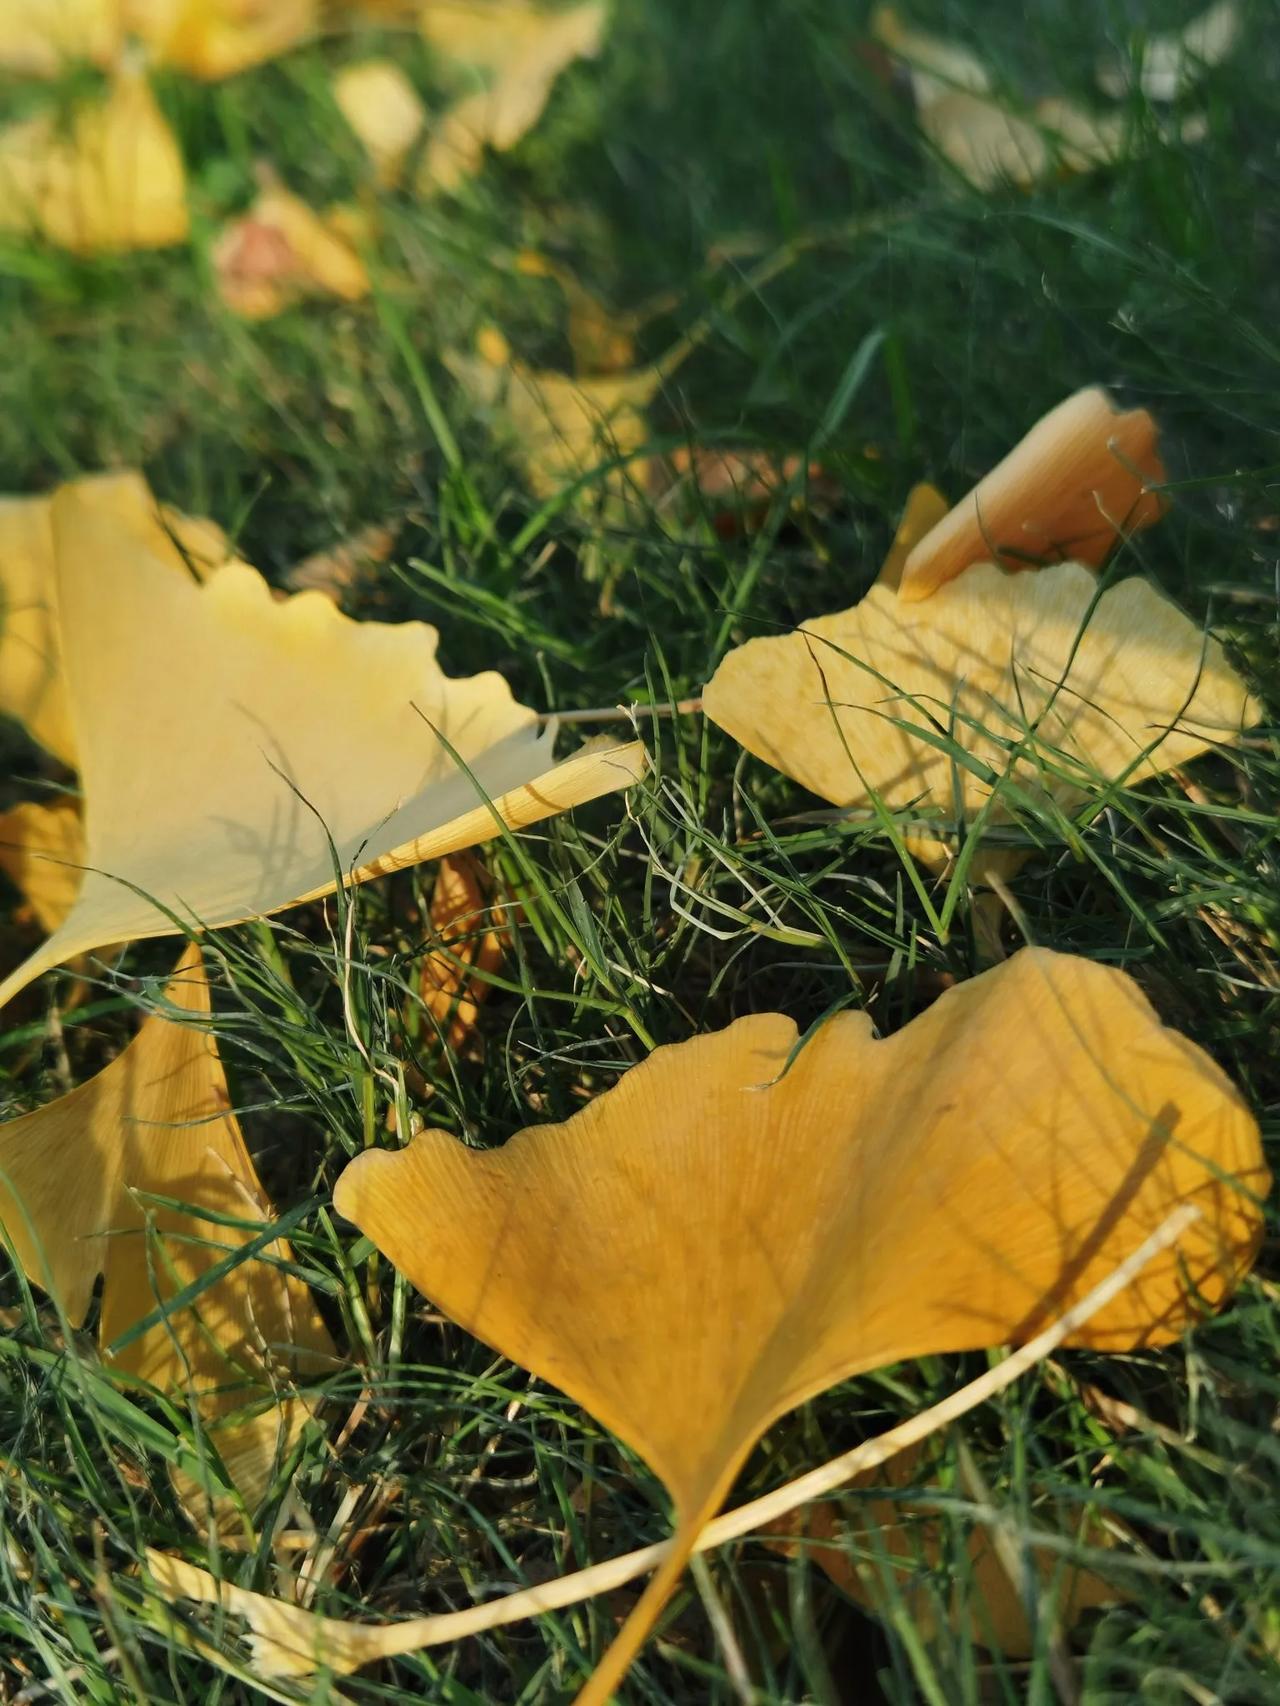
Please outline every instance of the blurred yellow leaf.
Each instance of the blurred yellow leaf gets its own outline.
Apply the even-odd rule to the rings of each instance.
[[[127,29],[148,44],[156,62],[205,80],[218,80],[286,53],[318,33],[320,25],[320,0],[123,0]]]
[[[177,142],[142,73],[119,71],[103,96],[80,101],[64,126],[58,114],[48,110],[0,129],[0,230],[28,233],[82,255],[161,247],[184,241],[188,232],[185,171]]]
[[[432,47],[447,57],[471,63],[485,75],[484,85],[455,102],[434,126],[418,182],[423,194],[452,189],[481,166],[486,147],[501,152],[513,147],[540,118],[559,74],[575,60],[599,54],[608,14],[604,0],[590,0],[566,9],[542,10],[518,0],[501,0],[496,4],[465,3],[461,0],[426,0],[420,15],[422,32]]]
[[[371,160],[379,185],[392,187],[400,181],[404,160],[425,127],[427,117],[425,108],[409,78],[396,63],[384,59],[366,61],[342,68],[334,77],[334,93],[337,104]]]
[[[1252,1261],[1262,1228],[1255,1196],[1268,1186],[1256,1122],[1213,1061],[1163,1026],[1135,983],[1118,970],[1031,948],[951,991],[892,1038],[876,1041],[867,1014],[839,1014],[800,1042],[789,1018],[764,1014],[655,1053],[567,1123],[525,1129],[497,1151],[474,1151],[443,1131],[426,1131],[400,1152],[367,1151],[345,1169],[333,1201],[439,1309],[496,1350],[566,1392],[646,1460],[673,1495],[677,1541],[579,1701],[599,1706],[612,1695],[755,1441],[774,1419],[838,1381],[901,1359],[1025,1340],[1086,1292],[1181,1202],[1196,1202],[1203,1217],[1074,1340],[1107,1351],[1167,1341],[1226,1295]]]
[[[329,296],[350,302],[365,296],[370,288],[369,276],[360,255],[338,223],[318,213],[277,182],[269,182],[246,215],[228,223],[214,245],[211,257],[219,294],[230,310],[252,320],[271,317],[305,295]]]
[[[538,371],[509,356],[505,344],[488,339],[480,343],[482,353],[472,356],[450,351],[445,357],[447,367],[474,405],[504,413],[515,456],[535,495],[550,498],[615,458],[626,464],[605,476],[607,485],[644,485],[645,466],[633,456],[648,440],[649,428],[643,411],[661,386],[663,374],[656,366],[626,373],[576,379],[559,373]]]
[[[230,1484],[252,1514],[307,1420],[310,1408],[295,1381],[317,1374],[333,1356],[331,1342],[305,1285],[278,1265],[292,1258],[283,1238],[218,1275],[213,1270],[254,1238],[253,1224],[272,1218],[231,1106],[209,1019],[209,991],[198,948],[185,949],[165,996],[171,1010],[148,1016],[132,1043],[102,1073],[50,1105],[0,1126],[0,1219],[28,1279],[54,1296],[73,1324],[84,1320],[98,1275],[104,1275],[99,1334],[104,1351],[195,1282],[207,1281],[197,1297],[145,1330],[111,1359],[113,1366],[196,1408]],[[209,1505],[197,1473],[181,1469],[174,1482],[197,1527],[212,1517],[225,1541],[247,1539],[238,1499],[215,1488]],[[177,1199],[182,1209],[147,1202],[147,1196]]]
[[[122,45],[121,0],[0,0],[0,68],[20,75],[51,77],[59,76],[70,62],[80,58],[104,67],[114,63]]]
[[[449,679],[435,662],[436,632],[422,624],[355,623],[317,592],[274,601],[264,581],[244,563],[230,562],[203,584],[174,572],[171,561],[75,485],[59,491],[52,503],[55,579],[62,663],[85,801],[87,877],[65,924],[0,986],[0,1005],[41,972],[98,945],[261,916],[425,859],[443,856],[633,783],[646,762],[639,741],[593,748],[550,768],[554,729],[516,701],[497,673]]]
[[[1032,574],[1010,574],[988,562],[974,566],[918,603],[879,584],[854,608],[810,621],[788,636],[755,638],[726,655],[704,690],[704,712],[750,751],[836,806],[869,813],[877,800],[890,811],[918,813],[924,821],[912,849],[929,864],[946,863],[937,834],[989,807],[988,823],[1008,822],[1014,813],[999,785],[1008,776],[1027,796],[1053,799],[1068,809],[1110,781],[1142,782],[1238,735],[1260,712],[1219,645],[1144,578],[1128,578],[1099,595],[1096,576],[1081,564],[1063,563]]]
[[[1122,98],[1135,82],[1149,101],[1174,102],[1193,88],[1205,72],[1226,60],[1237,45],[1244,23],[1238,0],[1219,0],[1180,30],[1149,34],[1142,43],[1136,64],[1115,57],[1104,60],[1098,67],[1098,82],[1109,95]]]
[[[84,835],[79,803],[64,797],[48,804],[26,801],[0,814],[0,867],[19,890],[32,918],[47,935],[59,927],[70,911],[80,888],[84,861]]]
[[[1103,388],[1091,387],[1076,392],[1041,418],[1015,447],[979,484],[913,546],[901,570],[901,595],[908,600],[926,598],[942,584],[977,563],[994,561],[1011,570],[1067,559],[1100,567],[1120,540],[1154,523],[1164,513],[1164,501],[1154,489],[1167,479],[1158,451],[1156,422],[1146,410],[1118,411]]]

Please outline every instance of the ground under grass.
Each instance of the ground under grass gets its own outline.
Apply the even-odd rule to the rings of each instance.
[[[215,88],[161,80],[195,180],[196,230],[190,250],[91,264],[13,242],[0,249],[0,488],[35,492],[83,469],[140,464],[160,498],[219,520],[268,577],[374,523],[394,531],[391,559],[343,595],[351,615],[433,621],[451,674],[497,667],[524,701],[558,711],[632,703],[655,760],[648,784],[490,852],[499,891],[524,909],[517,950],[494,981],[475,1047],[443,1059],[404,1017],[423,944],[430,870],[370,886],[356,895],[354,1009],[373,1063],[412,1061],[411,1095],[424,1120],[479,1142],[570,1113],[657,1044],[776,1007],[805,1025],[839,1006],[866,1007],[887,1033],[981,963],[966,893],[923,898],[873,827],[849,827],[701,719],[647,710],[694,697],[727,645],[853,601],[874,576],[910,483],[929,477],[956,498],[1061,396],[1096,381],[1159,414],[1173,485],[1171,514],[1124,556],[1230,639],[1273,709],[1280,701],[1280,282],[1277,39],[1263,6],[1250,7],[1245,45],[1198,90],[1204,138],[1162,144],[1158,118],[1135,96],[1133,157],[1097,175],[978,195],[928,156],[905,103],[862,52],[866,6],[749,0],[710,9],[646,0],[618,8],[604,58],[565,77],[537,131],[452,200],[384,197],[379,292],[354,308],[302,307],[258,327],[231,318],[210,292],[209,241],[217,219],[248,201],[259,156],[317,203],[362,192],[364,168],[329,96],[328,72],[363,48],[391,48],[429,94],[437,72],[410,37],[335,38]],[[1273,1247],[1230,1307],[1171,1350],[1118,1357],[1067,1354],[955,1430],[942,1449],[945,1554],[929,1581],[943,1630],[925,1642],[890,1592],[880,1621],[854,1608],[813,1564],[748,1542],[713,1557],[677,1600],[628,1684],[635,1702],[1268,1702],[1280,1697],[1276,1267]],[[323,1609],[382,1618],[455,1606],[663,1537],[668,1519],[658,1483],[574,1406],[436,1317],[327,1205],[343,1161],[383,1133],[385,1099],[344,1023],[330,904],[220,936],[219,1040],[250,1145],[350,1367],[333,1377],[295,1473],[296,1494],[321,1532],[341,1513],[343,1557]],[[9,1275],[0,1362],[0,1699],[245,1702],[265,1695],[230,1624],[219,1662],[169,1635],[144,1611],[129,1574],[144,1547],[191,1544],[166,1478],[166,1452],[191,1420],[129,1394]],[[1128,969],[1167,1020],[1212,1052],[1276,1138],[1280,1127],[1280,761],[1265,723],[1238,755],[1130,792],[1056,837],[1042,823],[1014,889],[1018,935]],[[556,255],[620,312],[657,299],[639,348],[654,358],[695,325],[702,339],[651,410],[655,443],[752,445],[822,464],[746,532],[655,512],[612,517],[590,501],[541,505],[529,495],[496,422],[470,409],[439,358],[492,320],[531,363],[568,366],[563,299],[514,264],[522,246]],[[1013,1661],[949,1630],[945,1614],[972,1527],[1001,1513],[1025,1533],[1049,1497],[1120,1531],[1130,1601],[1086,1620],[1061,1651]],[[602,1651],[630,1599],[623,1594],[296,1694],[314,1700],[550,1701],[567,1697]],[[0,1083],[11,1114],[85,1079],[116,1051],[173,956],[164,944],[103,965],[88,999],[56,974],[5,1016]],[[1096,55],[1193,7],[1033,0],[1018,9],[915,0],[911,17],[977,45],[1012,88],[1093,96]],[[835,1389],[774,1427],[742,1476],[741,1495],[774,1485],[951,1390],[985,1364],[971,1355],[900,1366]],[[41,758],[12,735],[7,801],[42,785]],[[0,111],[20,112],[31,89],[0,87]]]

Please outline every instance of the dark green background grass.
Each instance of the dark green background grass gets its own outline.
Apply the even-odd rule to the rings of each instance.
[[[0,487],[17,493],[107,464],[141,464],[159,496],[222,522],[269,577],[373,521],[396,527],[393,563],[348,597],[352,614],[433,620],[449,671],[499,667],[526,701],[561,710],[695,695],[728,643],[852,601],[873,577],[910,483],[930,477],[956,498],[1051,404],[1095,381],[1159,413],[1176,503],[1124,557],[1230,636],[1275,711],[1280,391],[1276,8],[1248,5],[1245,44],[1186,104],[1208,122],[1203,142],[1161,144],[1163,117],[1132,97],[1133,158],[1097,176],[978,196],[927,156],[901,89],[888,88],[861,52],[868,8],[847,2],[620,3],[604,57],[565,76],[538,130],[452,200],[382,197],[377,298],[352,308],[304,307],[258,327],[232,320],[211,294],[208,248],[219,220],[247,204],[263,156],[313,202],[371,193],[359,153],[329,95],[330,70],[366,50],[391,49],[431,99],[451,82],[409,35],[333,39],[216,88],[159,80],[192,172],[194,235],[189,250],[89,264],[10,240],[0,250]],[[417,1057],[433,1089],[424,1117],[479,1142],[570,1111],[658,1043],[774,1006],[807,1024],[836,1005],[867,1005],[887,1032],[978,965],[963,887],[927,907],[883,838],[809,814],[818,804],[694,716],[654,720],[640,713],[657,761],[652,784],[500,848],[490,862],[526,920],[484,1017],[485,1055],[441,1065],[401,1016],[424,931],[428,871],[359,893],[357,1007],[375,1061]],[[900,1612],[878,1625],[850,1608],[818,1570],[750,1544],[718,1558],[678,1602],[628,1685],[634,1701],[1267,1702],[1280,1697],[1274,1258],[1227,1311],[1170,1352],[1104,1359],[1075,1353],[968,1422],[944,1447],[947,1555],[930,1584],[941,1606],[979,1508],[956,1476],[964,1447],[998,1507],[1022,1528],[1042,1526],[1045,1494],[1125,1523],[1131,1601],[1078,1629],[1070,1677],[1044,1651],[1018,1665],[948,1634],[924,1646]],[[569,1403],[430,1316],[324,1206],[343,1159],[382,1131],[382,1096],[344,1031],[328,926],[317,908],[269,927],[223,933],[220,1035],[251,1145],[280,1207],[304,1209],[293,1242],[354,1365],[331,1380],[324,1417],[331,1438],[367,1383],[377,1399],[338,1461],[310,1438],[296,1484],[321,1527],[351,1486],[395,1482],[396,1502],[324,1609],[385,1617],[458,1605],[663,1535],[664,1497],[652,1478]],[[222,1635],[235,1675],[150,1627],[128,1573],[142,1546],[191,1543],[164,1478],[165,1453],[187,1422],[115,1389],[81,1335],[70,1358],[29,1295],[7,1280],[18,1323],[0,1346],[0,1698],[230,1702],[262,1697],[230,1625]],[[1029,937],[1130,969],[1165,1017],[1210,1050],[1277,1133],[1278,762],[1265,728],[1242,754],[1198,764],[1199,807],[1172,782],[1117,796],[1101,814],[1027,827],[1038,850],[1013,885]],[[640,344],[654,358],[696,323],[707,335],[651,411],[656,440],[750,444],[818,458],[841,494],[775,505],[760,533],[732,538],[663,515],[594,524],[589,505],[538,510],[492,429],[455,390],[439,357],[494,320],[532,363],[567,365],[563,304],[555,287],[514,273],[520,244],[553,252],[620,310],[671,295]],[[610,1638],[617,1599],[301,1692],[313,1700],[551,1701],[566,1697]],[[1192,14],[1188,5],[918,3],[909,17],[972,43],[1021,97],[1061,91],[1091,101],[1098,54]],[[164,944],[140,950],[48,1041],[64,984],[47,979],[0,1045],[10,1111],[38,1104],[109,1059],[171,957]],[[942,1395],[984,1365],[966,1357],[930,1360],[852,1382],[772,1428],[740,1491],[763,1490]],[[1112,1435],[1080,1401],[1092,1382],[1165,1427]],[[753,1691],[732,1682],[698,1593],[725,1606]],[[12,736],[12,797],[43,785],[39,757]],[[0,112],[72,96],[67,89],[3,85]],[[601,617],[590,562],[608,564],[617,609]],[[458,442],[451,458],[430,425],[438,406]]]

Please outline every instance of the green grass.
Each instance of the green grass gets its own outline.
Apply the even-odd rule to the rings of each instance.
[[[619,8],[605,57],[566,76],[538,130],[452,201],[384,198],[378,299],[351,308],[305,307],[259,327],[232,321],[210,296],[208,246],[218,219],[248,202],[259,155],[317,203],[361,189],[362,165],[328,95],[328,71],[363,48],[392,47],[428,96],[446,84],[410,37],[329,41],[214,89],[161,80],[191,166],[196,218],[191,250],[88,264],[10,241],[0,250],[0,487],[34,492],[82,469],[140,463],[160,497],[220,520],[268,576],[375,521],[396,528],[393,562],[348,598],[351,614],[435,621],[449,672],[498,667],[525,701],[556,710],[634,702],[656,764],[647,786],[497,847],[489,863],[525,920],[483,1017],[484,1055],[442,1062],[402,1018],[422,942],[429,869],[356,894],[355,1009],[375,1065],[418,1059],[427,1121],[483,1143],[570,1113],[658,1044],[775,1007],[807,1025],[837,1006],[867,1006],[886,1033],[979,966],[967,894],[956,889],[947,930],[875,827],[843,825],[696,715],[652,716],[644,707],[696,694],[728,644],[852,602],[872,580],[910,483],[930,477],[958,497],[1049,405],[1094,380],[1159,413],[1176,503],[1124,556],[1231,639],[1275,714],[1280,630],[1280,249],[1275,222],[1280,55],[1267,7],[1252,6],[1244,48],[1203,82],[1204,141],[1157,145],[1157,115],[1133,99],[1134,157],[1097,176],[979,197],[929,159],[903,102],[858,55],[867,6],[750,0],[703,9],[649,0]],[[1062,1358],[953,1431],[942,1458],[948,1554],[928,1585],[944,1608],[970,1526],[999,1510],[1021,1531],[1042,1527],[1044,1499],[1113,1516],[1129,1534],[1119,1572],[1134,1598],[1076,1630],[1070,1691],[1048,1648],[1023,1663],[857,1612],[813,1565],[744,1543],[691,1576],[628,1684],[632,1701],[1268,1702],[1280,1697],[1276,1290],[1273,1247],[1230,1307],[1167,1352]],[[321,907],[219,936],[218,1035],[249,1141],[335,1334],[353,1361],[331,1379],[296,1472],[296,1494],[322,1530],[356,1487],[355,1527],[395,1489],[324,1609],[383,1618],[452,1607],[664,1536],[665,1498],[650,1474],[569,1402],[436,1318],[325,1206],[344,1159],[382,1136],[385,1096],[343,1027],[339,966]],[[231,1670],[174,1641],[142,1604],[131,1569],[144,1546],[191,1547],[165,1471],[189,1420],[113,1382],[84,1331],[64,1347],[47,1307],[9,1276],[14,1325],[0,1346],[0,1699],[233,1703],[264,1698],[232,1622],[219,1633]],[[1280,1127],[1280,761],[1266,724],[1240,754],[1198,763],[1194,801],[1171,778],[1034,832],[1039,848],[1012,885],[1028,938],[1122,967],[1235,1079],[1273,1141]],[[495,320],[530,362],[567,363],[563,305],[555,287],[514,273],[518,245],[553,251],[620,310],[672,292],[641,345],[654,358],[697,322],[708,334],[651,411],[656,439],[760,445],[819,458],[840,495],[776,504],[759,533],[725,540],[698,518],[591,519],[590,505],[540,507],[439,359]],[[584,1679],[628,1600],[621,1595],[305,1691],[314,1701],[554,1701]],[[1103,46],[1172,21],[1166,4],[1035,0],[1018,9],[915,0],[910,16],[978,45],[1012,89],[1084,96]],[[110,1059],[171,958],[155,943],[137,949],[53,1032],[71,980],[55,975],[9,1015],[0,1061],[9,1113],[40,1104]],[[841,1386],[773,1427],[742,1477],[742,1496],[774,1485],[950,1391],[985,1365],[973,1355],[900,1366]],[[1090,1414],[1082,1394],[1096,1384],[1148,1420],[1120,1433]],[[735,1685],[700,1594],[720,1602],[752,1685]],[[40,786],[40,756],[12,736],[10,799]],[[608,564],[616,609],[600,616],[589,563]],[[328,1448],[364,1392],[373,1400],[338,1458]],[[0,87],[0,112],[26,110],[40,91]],[[253,1558],[223,1563],[249,1585],[267,1581]]]

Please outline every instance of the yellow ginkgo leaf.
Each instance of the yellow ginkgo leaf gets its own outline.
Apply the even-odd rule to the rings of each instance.
[[[1148,101],[1173,102],[1193,88],[1205,71],[1223,62],[1234,50],[1244,24],[1238,0],[1219,0],[1180,30],[1146,36],[1136,66],[1113,58],[1098,67],[1098,82],[1107,93],[1117,97],[1123,96],[1135,81]]]
[[[0,130],[0,230],[30,233],[76,253],[86,255],[162,247],[183,241],[188,232],[185,172],[177,141],[142,74],[131,69],[118,72],[104,97],[80,102],[65,126],[57,112],[46,111]]]
[[[121,0],[0,0],[0,69],[24,75],[54,77],[63,72],[69,63],[81,58],[105,67],[114,61],[122,44]]]
[[[516,457],[534,494],[550,498],[607,463],[624,462],[606,476],[607,484],[643,484],[646,472],[634,453],[645,444],[650,434],[644,412],[662,384],[662,374],[656,367],[585,379],[533,370],[517,360],[505,358],[505,347],[484,343],[480,355],[447,354],[446,365],[474,405],[504,412]]]
[[[67,765],[75,767],[76,753],[62,675],[58,630],[50,498],[42,497],[0,499],[0,712],[22,721],[33,738]],[[237,559],[223,531],[212,521],[188,516],[170,505],[156,503],[142,475],[132,470],[86,477],[74,484],[84,504],[133,534],[141,546],[183,574],[203,580],[224,565]]]
[[[368,1151],[346,1167],[333,1201],[446,1314],[504,1355],[565,1391],[645,1459],[670,1491],[678,1515],[676,1544],[579,1701],[598,1706],[610,1697],[752,1446],[772,1420],[840,1380],[901,1359],[1024,1340],[1082,1296],[1179,1203],[1193,1200],[1203,1216],[1125,1295],[1092,1319],[1076,1340],[1105,1350],[1164,1342],[1224,1296],[1252,1261],[1262,1222],[1255,1198],[1267,1184],[1256,1123],[1213,1061],[1163,1025],[1131,978],[1082,960],[1032,948],[949,992],[890,1040],[875,1040],[868,1015],[837,1015],[804,1041],[783,1015],[745,1017],[723,1031],[660,1049],[567,1123],[524,1130],[498,1151],[473,1151],[442,1131],[424,1132],[401,1152]]]
[[[973,1525],[965,1539],[966,1569],[950,1583],[949,1608],[935,1586],[948,1558],[947,1537],[936,1507],[927,1506],[927,1490],[920,1503],[889,1497],[818,1503],[794,1513],[778,1523],[779,1549],[793,1555],[803,1550],[843,1592],[864,1608],[881,1614],[890,1602],[886,1576],[918,1635],[926,1641],[937,1637],[939,1601],[952,1627],[966,1629],[972,1640],[1009,1658],[1026,1658],[1036,1651],[1037,1638],[1023,1597],[986,1525]],[[1031,1515],[1035,1528],[1052,1536],[1049,1544],[1025,1546],[1020,1531],[1011,1539],[1018,1561],[1033,1561],[1036,1597],[1053,1602],[1056,1627],[1070,1629],[1091,1609],[1119,1603],[1130,1596],[1120,1587],[1064,1556],[1062,1548],[1072,1528],[1074,1544],[1101,1551],[1115,1545],[1114,1534],[1096,1513],[1084,1517],[1042,1500]],[[935,1473],[923,1449],[903,1451],[883,1469],[858,1476],[850,1484],[851,1490],[864,1491],[885,1485],[896,1490],[928,1482]]]
[[[264,581],[244,563],[230,562],[201,586],[73,486],[54,496],[52,517],[63,666],[85,802],[87,873],[75,908],[59,930],[0,987],[0,1005],[39,973],[97,945],[262,916],[355,882],[475,844],[509,826],[522,827],[636,781],[645,762],[641,743],[593,747],[549,769],[554,730],[517,702],[497,673],[448,679],[435,661],[436,632],[422,624],[355,623],[318,592],[274,601]]]
[[[148,44],[156,62],[205,80],[218,80],[284,54],[319,32],[321,8],[317,0],[123,0],[128,30]]]
[[[1146,410],[1118,411],[1104,389],[1094,386],[1076,392],[1043,416],[997,466],[911,549],[901,573],[903,599],[922,599],[975,563],[997,561],[1010,570],[1067,559],[1100,567],[1119,540],[1159,520],[1165,504],[1154,488],[1164,484],[1166,474],[1158,452],[1156,422]]]
[[[193,1402],[231,1486],[252,1512],[310,1414],[295,1380],[320,1372],[333,1349],[306,1286],[279,1265],[291,1259],[286,1241],[273,1239],[260,1251],[217,1272],[256,1237],[255,1224],[271,1217],[234,1116],[214,1039],[208,1031],[209,991],[198,948],[186,949],[165,995],[171,1010],[150,1015],[129,1047],[96,1077],[48,1106],[0,1126],[0,1223],[30,1281],[52,1294],[73,1324],[85,1317],[98,1275],[103,1275],[100,1338],[105,1352],[134,1332],[111,1358],[113,1365],[183,1402]],[[201,1525],[210,1513],[226,1539],[246,1533],[236,1497],[214,1490],[210,1510],[193,1468],[174,1476],[183,1501]],[[203,1280],[199,1294],[137,1333],[155,1312]],[[164,1197],[190,1206],[179,1208],[147,1200]]]
[[[1026,799],[1051,799],[1068,809],[1106,781],[1138,782],[1185,762],[1214,745],[1234,741],[1259,711],[1219,645],[1142,577],[1127,578],[1099,596],[1096,578],[1089,569],[1069,562],[1031,574],[1010,574],[993,564],[976,565],[919,603],[877,585],[852,609],[816,619],[789,635],[756,638],[726,655],[704,690],[704,712],[746,748],[834,805],[856,810],[914,811],[940,831],[985,809],[990,823],[1008,822],[1014,813],[1003,784],[1014,783]],[[929,862],[945,857],[936,840],[912,848]]]
[[[483,87],[457,101],[434,127],[418,183],[423,193],[451,189],[480,167],[486,147],[501,152],[514,146],[540,118],[559,74],[576,59],[594,57],[601,49],[607,17],[605,0],[590,0],[566,9],[544,10],[512,0],[493,5],[463,4],[458,0],[427,0],[421,14],[421,27],[428,41],[442,54],[477,65],[489,78]]]
[[[248,319],[270,318],[299,298],[308,295],[330,296],[350,303],[368,294],[371,280],[359,252],[333,219],[317,212],[277,182],[269,182],[246,214],[227,225],[214,245],[211,258],[220,296],[229,308]]]
[[[47,935],[57,929],[72,909],[81,884],[84,861],[84,835],[79,803],[64,797],[48,805],[26,801],[0,814],[0,868],[19,890],[32,918]]]
[[[944,496],[932,485],[920,483],[911,488],[890,549],[877,577],[878,584],[895,591],[900,585],[907,560],[920,541],[929,536],[949,512],[949,506]]]
[[[402,69],[394,62],[380,58],[345,67],[334,77],[334,94],[337,105],[365,149],[373,165],[378,183],[387,188],[399,182],[405,158],[426,125],[426,110],[413,85]]]

